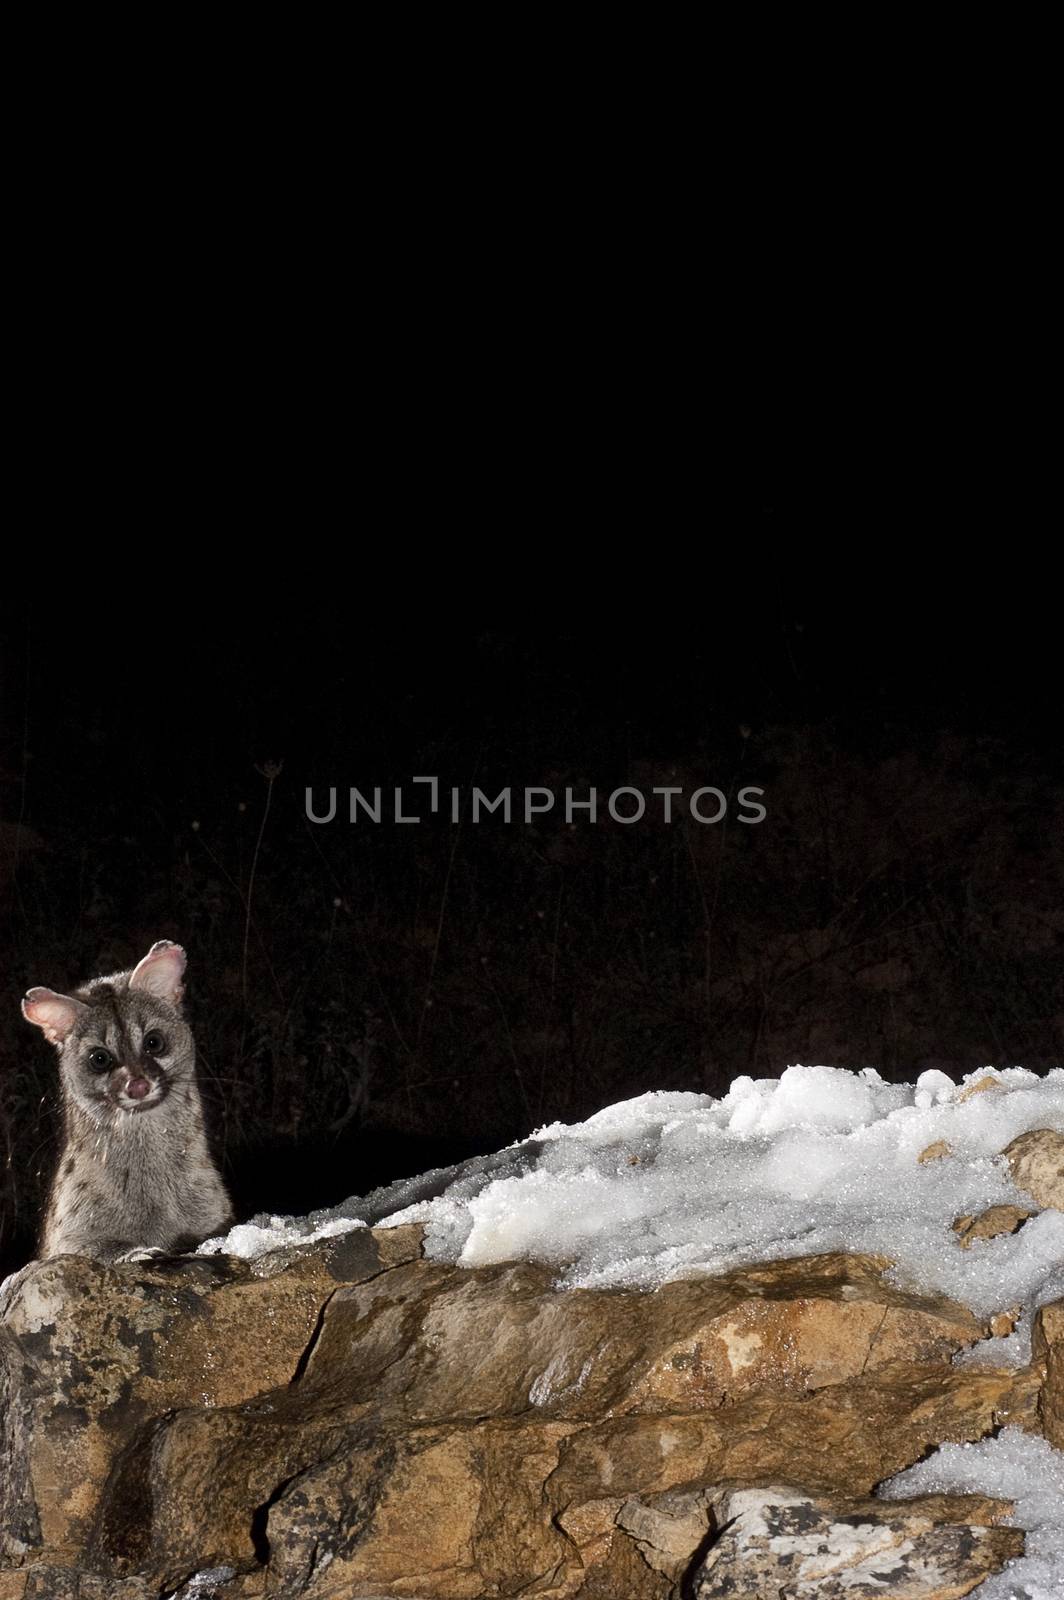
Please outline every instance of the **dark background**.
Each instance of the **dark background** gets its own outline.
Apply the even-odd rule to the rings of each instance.
[[[777,1075],[792,1061],[875,1067],[895,1080],[935,1065],[957,1075],[988,1063],[1045,1069],[1064,1061],[1064,821],[1058,623],[1048,561],[1004,513],[903,544],[896,518],[833,514],[831,541],[813,504],[798,517],[772,503],[703,539],[667,519],[623,540],[600,531],[550,546],[504,534],[471,551],[453,536],[433,571],[411,552],[408,575],[383,583],[365,551],[295,543],[275,583],[223,593],[203,556],[177,587],[163,546],[15,586],[7,598],[0,675],[0,1268],[27,1256],[54,1148],[54,1054],[19,1016],[19,996],[33,983],[61,988],[132,963],[162,936],[187,947],[190,1007],[213,1128],[240,1211],[305,1211],[655,1088],[722,1092],[736,1074]],[[559,808],[533,823],[347,823],[345,791],[404,783],[418,773],[493,795],[505,784],[608,793],[618,785],[763,786],[766,821],[699,826],[681,814],[667,827],[654,800],[638,825],[565,823]],[[317,827],[304,818],[304,789],[341,789],[338,819]]]

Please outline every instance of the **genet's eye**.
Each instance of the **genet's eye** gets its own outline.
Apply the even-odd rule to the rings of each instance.
[[[144,1038],[142,1042],[142,1049],[145,1054],[151,1056],[158,1056],[166,1052],[166,1041],[163,1035],[157,1030],[151,1030]]]
[[[102,1072],[110,1069],[113,1063],[113,1059],[110,1053],[106,1049],[97,1047],[91,1050],[88,1055],[88,1063],[93,1070]]]

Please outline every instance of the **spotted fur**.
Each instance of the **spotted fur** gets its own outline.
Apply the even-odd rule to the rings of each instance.
[[[39,1253],[42,1258],[74,1253],[110,1262],[131,1250],[153,1248],[169,1253],[187,1249],[232,1225],[232,1205],[208,1148],[196,1072],[194,1039],[181,1011],[185,957],[181,947],[162,940],[134,969],[88,982],[67,996],[41,987],[29,990],[21,1007],[58,1050],[64,1122],[63,1148],[43,1217]]]

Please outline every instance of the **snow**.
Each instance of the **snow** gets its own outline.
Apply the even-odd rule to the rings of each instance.
[[[359,1219],[333,1217],[316,1224],[307,1219],[298,1219],[272,1215],[260,1221],[237,1225],[225,1236],[205,1241],[199,1248],[198,1254],[227,1254],[254,1261],[272,1250],[296,1244],[304,1245],[344,1234],[367,1225]]]
[[[778,1079],[737,1078],[723,1098],[658,1090],[607,1108],[578,1125],[553,1124],[505,1151],[397,1184],[304,1219],[260,1218],[201,1248],[248,1256],[363,1225],[422,1222],[428,1257],[472,1267],[523,1258],[551,1265],[560,1287],[654,1287],[668,1280],[714,1274],[760,1261],[831,1251],[867,1252],[891,1258],[893,1282],[908,1289],[950,1295],[983,1316],[1020,1304],[1025,1314],[1011,1338],[993,1340],[971,1359],[1026,1360],[1032,1309],[1064,1294],[1064,1212],[1043,1209],[1015,1233],[961,1247],[950,1225],[955,1217],[997,1204],[1034,1204],[1014,1186],[1001,1150],[1019,1134],[1039,1127],[1064,1131],[1064,1069],[1040,1076],[1020,1068],[979,1070],[957,1084],[940,1071],[925,1071],[913,1085],[889,1085],[875,1070],[793,1065]],[[933,1145],[945,1149],[936,1159],[917,1159]]]
[[[213,1600],[220,1587],[236,1575],[236,1569],[228,1566],[220,1566],[199,1572],[192,1577],[170,1596],[167,1600]]]
[[[969,1600],[1060,1600],[1064,1592],[1064,1453],[1053,1448],[1045,1439],[1008,1426],[993,1437],[974,1444],[944,1444],[925,1460],[887,1480],[877,1492],[885,1499],[901,1499],[925,1493],[981,1493],[1015,1501],[1015,1509],[1005,1524],[1027,1530],[1024,1555],[973,1590]]]

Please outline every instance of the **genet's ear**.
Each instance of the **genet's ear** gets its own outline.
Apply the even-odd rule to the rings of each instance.
[[[186,956],[182,947],[169,941],[164,940],[157,942],[135,968],[129,980],[129,988],[144,991],[164,1000],[176,1008],[179,1007],[184,992],[183,977],[186,965]]]
[[[26,1019],[41,1028],[49,1042],[61,1047],[79,1016],[88,1009],[82,1002],[43,987],[32,987],[21,1002],[21,1009]]]

